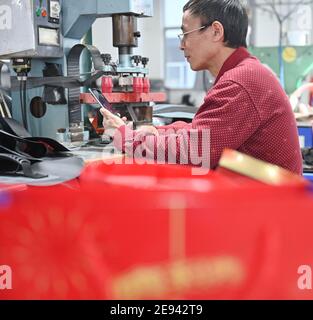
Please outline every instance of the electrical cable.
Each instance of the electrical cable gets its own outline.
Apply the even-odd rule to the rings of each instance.
[[[0,89],[0,113],[2,117],[6,117],[5,113],[4,109],[5,110],[4,104],[3,101],[4,101],[1,95],[2,91]]]
[[[20,103],[22,119],[24,128],[27,129],[27,121],[25,113],[26,112],[26,108],[24,106],[24,100],[25,102],[23,93],[24,91],[24,82],[26,81],[20,80]]]
[[[11,118],[12,118],[12,117],[9,106],[8,105],[6,101],[3,93],[1,89],[0,90],[0,95],[2,102],[3,103],[6,115],[6,117]]]
[[[27,131],[28,129],[27,112],[27,108],[26,95],[27,82],[26,78],[23,82],[23,106],[25,118],[25,124],[24,122],[25,128]]]
[[[1,117],[3,117],[4,119],[5,115],[3,107],[2,102],[0,102],[0,111]]]
[[[20,106],[22,118],[23,124],[25,127],[24,118],[23,102],[22,95],[22,80],[19,80],[19,90],[20,102]]]

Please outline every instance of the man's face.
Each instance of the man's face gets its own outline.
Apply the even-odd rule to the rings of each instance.
[[[189,63],[192,70],[197,71],[202,70],[206,70],[210,68],[210,61],[215,54],[217,49],[215,43],[211,40],[213,39],[211,27],[207,27],[200,30],[196,30],[197,29],[203,26],[199,17],[193,16],[188,10],[184,12],[182,23],[182,31],[183,33],[195,30],[185,35],[184,36],[180,44],[180,48],[184,51],[184,55]]]

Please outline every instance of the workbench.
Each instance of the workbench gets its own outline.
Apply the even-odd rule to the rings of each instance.
[[[111,144],[107,145],[101,146],[86,145],[73,149],[71,149],[71,153],[84,159],[84,160],[86,164],[97,161],[103,161],[108,160],[119,159],[124,157],[124,155],[119,151]]]

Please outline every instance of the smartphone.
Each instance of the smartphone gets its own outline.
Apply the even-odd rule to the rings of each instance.
[[[113,108],[110,103],[103,94],[96,89],[93,89],[89,88],[89,91],[100,106],[103,107],[112,113],[116,115],[117,115],[117,113]]]

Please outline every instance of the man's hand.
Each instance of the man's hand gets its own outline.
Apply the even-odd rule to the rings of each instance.
[[[116,129],[123,125],[125,125],[126,119],[127,121],[126,117],[121,118],[115,115],[106,109],[105,108],[101,108],[100,111],[103,117],[103,125],[104,129],[107,129],[112,128]]]
[[[125,117],[121,118],[115,115],[106,109],[105,108],[101,108],[100,111],[103,117],[103,121],[104,133],[110,136],[113,136],[117,128],[118,128],[121,126],[126,124],[127,118]]]
[[[105,134],[107,134],[111,136],[113,136],[116,130],[117,129],[121,126],[126,124],[127,118],[125,117],[121,118],[113,114],[105,108],[101,108],[100,111],[103,117],[103,125]],[[159,135],[159,134],[157,130],[154,126],[141,126],[135,131],[137,132],[141,132],[148,135]],[[128,125],[131,129],[133,125],[131,121]]]
[[[146,126],[141,126],[135,131],[138,132],[142,132],[148,135],[151,134],[149,135],[154,135],[158,136],[159,134],[158,130],[153,126],[152,126],[144,125]]]

